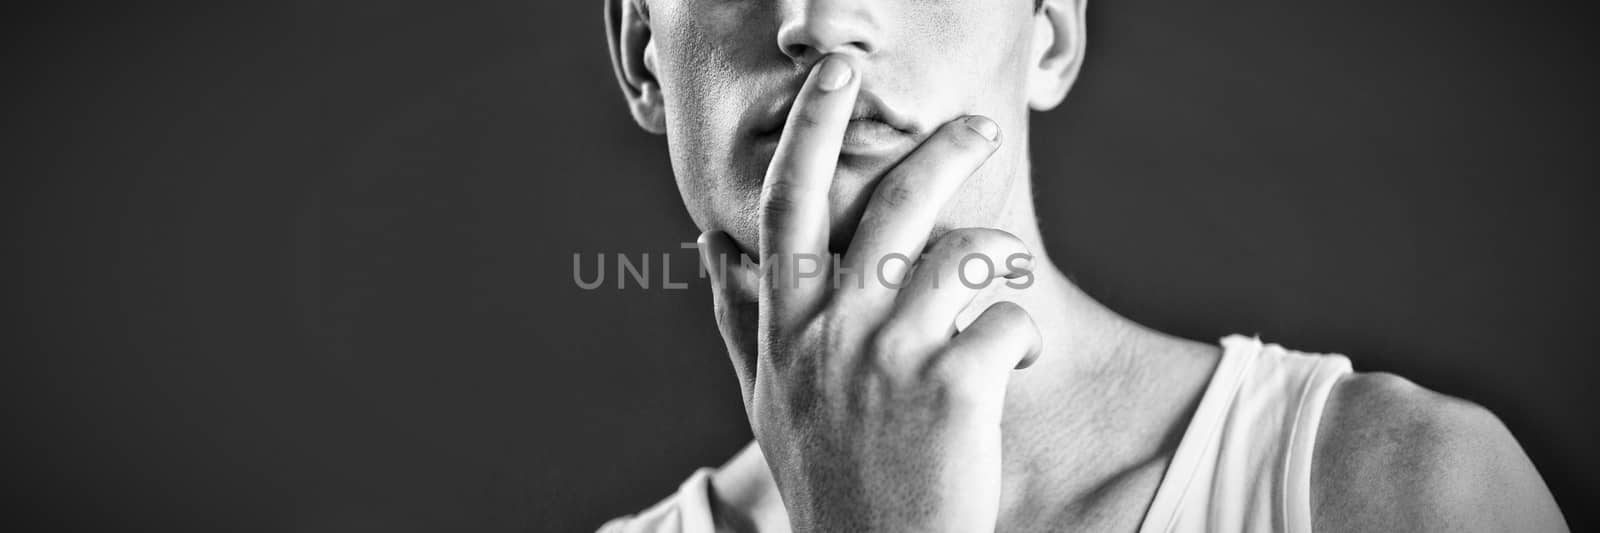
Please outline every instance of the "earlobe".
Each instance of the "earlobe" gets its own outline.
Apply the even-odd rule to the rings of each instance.
[[[1087,0],[1044,0],[1043,4],[1034,17],[1034,51],[1036,59],[1029,81],[1029,104],[1031,109],[1038,111],[1053,109],[1063,100],[1074,84],[1082,65],[1086,43],[1086,30],[1083,18]]]
[[[615,73],[624,96],[635,119],[641,128],[652,133],[661,134],[666,132],[664,108],[664,100],[659,82],[656,77],[656,51],[647,16],[642,5],[642,0],[606,0],[605,15],[608,38]]]

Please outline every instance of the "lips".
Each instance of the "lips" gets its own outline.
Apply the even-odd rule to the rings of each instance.
[[[875,94],[863,88],[859,93],[841,145],[841,153],[845,155],[868,155],[891,154],[901,148],[915,145],[915,141],[921,137],[920,129],[892,108],[888,106]],[[752,129],[754,134],[760,140],[774,143],[780,138],[794,101],[794,95],[788,95],[771,107],[769,112],[762,115],[759,125]]]

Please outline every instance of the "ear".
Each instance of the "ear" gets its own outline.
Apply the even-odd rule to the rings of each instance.
[[[1064,98],[1074,84],[1082,65],[1086,46],[1085,12],[1087,0],[1045,0],[1034,16],[1034,62],[1030,76],[1029,97],[1030,108],[1037,111],[1045,111],[1056,107]]]
[[[605,20],[612,61],[620,87],[636,121],[644,130],[661,135],[666,131],[664,107],[660,84],[656,77],[656,53],[649,22],[648,9],[643,0],[605,0]]]

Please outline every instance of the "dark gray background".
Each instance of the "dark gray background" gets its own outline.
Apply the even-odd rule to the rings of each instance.
[[[6,34],[6,221],[15,335],[2,364],[7,517],[63,529],[179,531],[581,531],[665,497],[694,467],[717,464],[748,439],[736,387],[711,320],[703,282],[687,290],[578,291],[571,278],[572,253],[672,253],[681,273],[694,259],[675,245],[695,237],[669,173],[663,140],[636,130],[615,91],[596,1],[310,2],[253,8],[221,3],[107,3],[10,16]],[[1034,121],[1040,210],[1054,257],[1092,294],[1137,320],[1200,340],[1240,331],[1305,350],[1347,352],[1360,370],[1389,370],[1493,408],[1520,438],[1577,528],[1595,524],[1594,352],[1596,123],[1593,55],[1580,9],[1531,2],[1331,2],[1116,0],[1091,5],[1091,49],[1082,80],[1064,107]]]

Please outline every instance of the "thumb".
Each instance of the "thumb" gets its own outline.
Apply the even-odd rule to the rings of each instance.
[[[759,281],[759,267],[748,262],[731,236],[721,230],[710,230],[701,234],[697,241],[701,260],[711,282],[714,311],[717,323],[735,370],[747,408],[749,408],[755,381],[757,356],[756,335],[759,313],[758,295]]]

